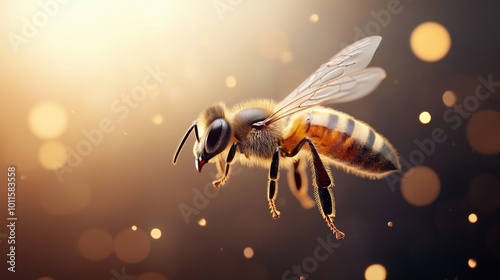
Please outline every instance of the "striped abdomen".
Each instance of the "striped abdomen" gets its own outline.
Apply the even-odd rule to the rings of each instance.
[[[320,107],[316,107],[312,109],[307,110],[292,117],[284,141],[284,147],[288,150],[299,141],[305,137],[311,138],[314,142],[319,153],[331,159],[333,163],[357,174],[377,178],[381,177],[399,169],[399,161],[395,150],[387,140],[368,125],[344,113],[332,109]]]

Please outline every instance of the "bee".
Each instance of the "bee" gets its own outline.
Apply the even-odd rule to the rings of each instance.
[[[309,163],[312,173],[312,182],[315,201],[324,220],[339,240],[346,235],[333,224],[336,213],[334,197],[332,190],[334,184],[329,165],[335,166],[359,176],[374,179],[381,178],[400,169],[400,165],[397,153],[389,141],[367,124],[339,111],[321,106],[320,104],[349,102],[365,96],[372,92],[385,77],[385,70],[375,67],[367,67],[381,41],[381,36],[372,36],[360,40],[345,48],[321,66],[281,102],[277,103],[271,100],[261,99],[247,101],[228,109],[224,103],[216,103],[206,108],[188,129],[181,141],[173,157],[174,165],[190,133],[194,130],[196,141],[193,148],[196,169],[200,172],[206,163],[215,163],[218,171],[217,179],[212,182],[217,189],[229,179],[231,165],[237,161],[246,166],[258,166],[269,169],[267,188],[267,198],[271,215],[275,220],[281,216],[275,204],[278,191],[278,182],[281,168],[288,169],[288,181],[292,191],[304,208],[312,208],[315,204],[307,192],[308,186],[306,168]]]

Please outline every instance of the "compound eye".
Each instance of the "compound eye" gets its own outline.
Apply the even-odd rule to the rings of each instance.
[[[223,144],[227,143],[228,127],[227,122],[223,119],[217,119],[211,123],[206,140],[205,151],[209,154],[220,152],[224,147],[220,148]]]

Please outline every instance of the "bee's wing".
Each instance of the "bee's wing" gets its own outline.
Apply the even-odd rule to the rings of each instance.
[[[381,81],[385,76],[385,71],[380,68],[365,68],[371,60],[382,38],[379,36],[371,36],[358,41],[347,47],[334,56],[328,61],[322,65],[290,94],[280,102],[277,110],[262,123],[266,125],[297,112],[319,104],[332,103],[340,103],[355,100],[365,96],[371,92]]]

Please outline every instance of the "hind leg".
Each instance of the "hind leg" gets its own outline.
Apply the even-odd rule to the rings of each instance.
[[[311,209],[315,204],[312,198],[307,194],[308,188],[308,183],[306,169],[307,163],[307,159],[302,158],[302,159],[299,158],[293,165],[293,167],[289,169],[288,174],[288,180],[290,188],[292,192],[300,202],[303,208],[307,209]]]
[[[344,238],[345,234],[336,228],[333,222],[335,215],[335,203],[332,188],[334,185],[329,172],[325,167],[313,142],[310,138],[306,137],[297,144],[297,145],[292,152],[287,154],[289,156],[296,156],[305,143],[309,144],[312,160],[313,182],[315,197],[319,210],[329,227],[336,236],[337,240]]]

